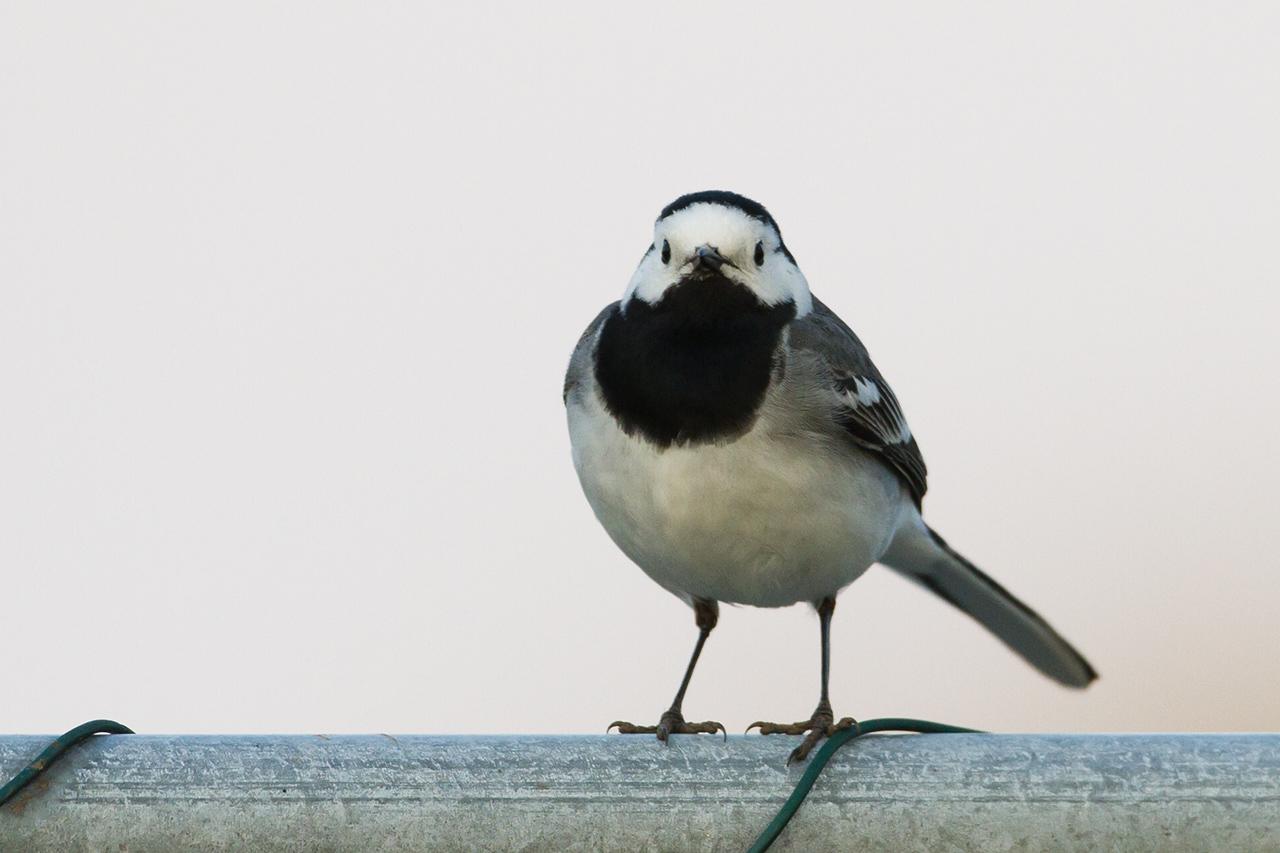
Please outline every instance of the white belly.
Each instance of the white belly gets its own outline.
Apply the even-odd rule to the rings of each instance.
[[[901,485],[884,466],[862,453],[834,445],[826,449],[823,436],[773,431],[763,417],[746,436],[725,444],[661,450],[622,432],[593,395],[570,404],[568,415],[574,461],[582,486],[596,515],[616,544],[655,581],[676,595],[758,606],[785,606],[801,601],[816,601],[852,582],[885,552],[907,503]]]

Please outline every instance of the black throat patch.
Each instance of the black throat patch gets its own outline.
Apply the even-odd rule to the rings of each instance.
[[[660,448],[709,442],[742,434],[752,425],[768,388],[783,327],[795,317],[794,303],[765,306],[745,287],[717,275],[680,282],[670,288],[656,306],[634,297],[623,314],[620,310],[607,320],[599,337],[595,373],[606,406],[629,435],[637,433]]]

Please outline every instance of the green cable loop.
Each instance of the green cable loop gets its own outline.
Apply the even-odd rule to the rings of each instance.
[[[770,847],[799,809],[819,776],[836,751],[848,742],[863,735],[879,732],[894,731],[928,734],[983,733],[979,730],[949,725],[930,721],[906,718],[878,718],[859,723],[855,723],[853,727],[841,730],[831,736],[811,760],[792,793],[777,814],[749,849],[747,853],[762,853]]]
[[[76,727],[56,739],[31,762],[0,788],[0,806],[2,806],[44,771],[64,753],[79,743],[99,733],[110,734],[134,734],[133,730],[116,721],[108,720],[93,720]]]

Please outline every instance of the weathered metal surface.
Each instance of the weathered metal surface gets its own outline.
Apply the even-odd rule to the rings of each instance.
[[[229,849],[278,850],[744,850],[788,796],[801,771],[782,764],[794,737],[676,737],[667,749],[648,737],[614,736],[109,736],[83,743],[0,812],[0,851]],[[846,746],[834,759],[774,850],[1280,850],[1280,735],[942,735],[868,737]],[[8,778],[47,745],[48,737],[0,736],[0,777]]]

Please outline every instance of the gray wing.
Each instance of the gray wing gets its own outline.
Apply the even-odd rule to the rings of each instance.
[[[588,326],[580,337],[571,357],[564,381],[563,399],[567,405],[571,394],[582,388],[589,388],[592,371],[592,353],[600,327],[619,308],[620,302],[614,302],[604,308]]]
[[[867,350],[851,329],[823,303],[815,298],[812,312],[791,324],[791,348],[811,353],[826,367],[836,418],[856,444],[876,455],[900,478],[910,491],[918,508],[927,490],[927,469],[921,453],[893,391],[872,362]]]

